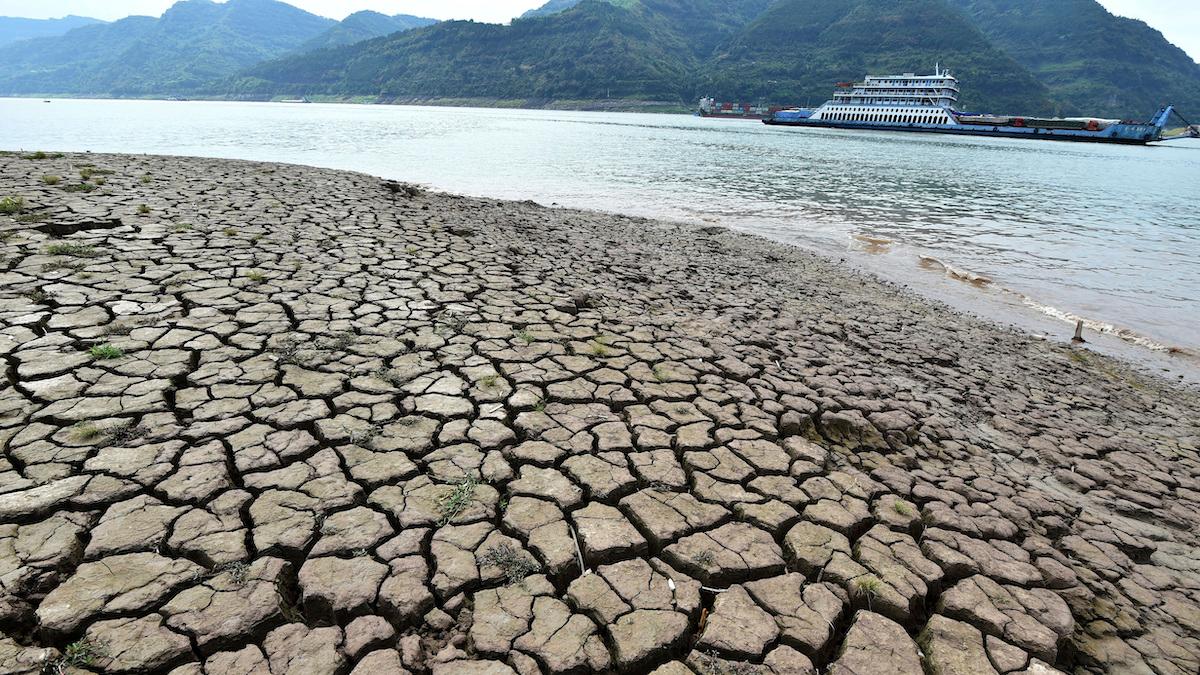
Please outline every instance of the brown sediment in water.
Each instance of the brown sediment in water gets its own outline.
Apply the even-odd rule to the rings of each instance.
[[[866,253],[874,255],[879,255],[889,252],[892,241],[888,239],[860,234],[852,234],[852,239],[861,244],[861,249]]]
[[[922,673],[922,663],[959,663],[966,673],[1049,665],[1077,672],[1196,672],[1200,634],[1193,616],[1200,584],[1200,404],[1192,392],[1140,374],[1117,361],[967,317],[799,249],[726,230],[432,193],[358,174],[284,165],[187,158],[78,155],[36,160],[0,155],[0,196],[22,196],[22,213],[0,216],[0,354],[7,370],[0,391],[0,671],[55,669],[90,644],[94,669],[157,672],[281,672],[298,658],[315,672],[463,672],[471,660],[496,672],[647,672],[678,660],[697,672],[753,668],[778,673],[810,668]],[[76,174],[82,162],[113,173],[92,192],[67,192],[38,177]]]

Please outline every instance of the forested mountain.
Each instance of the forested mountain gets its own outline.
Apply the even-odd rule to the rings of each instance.
[[[338,24],[273,0],[183,0],[160,18],[134,17],[106,25],[84,26],[64,35],[0,47],[0,94],[183,95],[257,99],[284,96],[368,97],[383,101],[437,99],[517,101],[537,105],[558,101],[635,100],[690,107],[701,96],[789,104],[820,103],[830,96],[834,82],[875,74],[931,71],[937,62],[961,77],[963,106],[977,111],[1146,116],[1162,103],[1174,102],[1200,118],[1200,65],[1144,23],[1113,16],[1094,0],[552,0],[506,26],[463,21],[435,23],[427,19],[359,11]]]
[[[215,3],[208,0],[186,0],[173,6],[160,18],[132,17],[109,24],[80,27],[62,36],[19,42],[0,49],[0,94],[42,93],[132,96],[189,93],[254,64],[289,53],[337,23],[274,0],[230,0],[226,3]]]
[[[12,17],[0,17],[0,46],[23,40],[44,37],[52,37],[62,35],[76,28],[89,25],[105,23],[96,19],[71,15],[57,19],[35,19]]]
[[[391,16],[372,11],[360,11],[350,15],[325,32],[300,46],[298,50],[302,52],[351,44],[374,38],[435,24],[437,20],[403,14]]]
[[[575,6],[581,2],[581,0],[550,0],[546,4],[538,8],[529,10],[522,15],[521,18],[530,18],[538,16],[546,16],[560,12]]]
[[[1148,116],[1158,104],[1173,102],[1200,118],[1200,66],[1186,53],[1169,42],[1158,31],[1140,21],[1114,16],[1093,0],[950,0],[993,42],[1049,86],[1064,113]]]
[[[931,73],[937,63],[952,68],[963,84],[963,106],[993,110],[1045,110],[1052,107],[1048,89],[1012,58],[996,48],[964,16],[942,0],[779,0],[719,50],[708,63],[700,86],[711,95],[747,100],[769,100],[818,104],[829,98],[833,81],[854,81],[866,74]]]

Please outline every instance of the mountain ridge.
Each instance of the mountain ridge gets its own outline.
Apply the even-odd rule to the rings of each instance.
[[[0,16],[0,47],[24,40],[64,35],[73,29],[89,25],[107,23],[95,18],[73,15],[68,15],[60,18],[50,19],[36,19],[21,17],[12,17]]]

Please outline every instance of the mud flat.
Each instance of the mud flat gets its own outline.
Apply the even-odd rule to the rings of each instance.
[[[1200,405],[1194,392],[1140,375],[1118,362],[968,318],[795,248],[724,230],[424,192],[364,175],[284,165],[165,157],[0,155],[0,324],[0,672],[311,673],[962,673],[1195,673],[1200,666]]]

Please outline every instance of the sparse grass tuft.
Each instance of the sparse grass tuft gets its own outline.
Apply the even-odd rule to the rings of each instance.
[[[63,190],[70,193],[77,193],[81,192],[85,193],[89,193],[97,189],[97,186],[89,183],[81,183],[77,184],[64,185]]]
[[[31,160],[59,159],[63,157],[63,153],[47,153],[43,151],[37,151],[20,156],[22,159]]]
[[[379,368],[373,373],[375,377],[393,386],[398,388],[404,385],[408,381],[393,370],[386,368]]]
[[[42,304],[52,296],[41,289],[31,289],[21,293],[21,295],[30,301],[36,304]]]
[[[701,567],[707,567],[713,564],[715,560],[713,553],[707,550],[705,550],[698,553],[692,557],[692,562]]]
[[[338,332],[332,334],[318,343],[318,348],[334,351],[344,351],[354,343],[355,335],[350,332]]]
[[[121,349],[109,344],[104,344],[91,347],[88,352],[93,358],[101,360],[108,360],[117,359],[123,357],[124,353]]]
[[[141,183],[146,184],[150,184],[153,180],[153,176],[149,173],[141,175],[140,179]]]
[[[217,568],[217,574],[226,573],[230,574],[230,579],[235,585],[240,586],[244,585],[249,578],[250,569],[250,565],[242,561],[234,561],[223,565]]]
[[[652,374],[656,381],[660,383],[665,382],[669,376],[665,368],[660,365],[655,365],[652,369]]]
[[[500,380],[499,375],[493,374],[484,377],[480,379],[480,386],[483,388],[488,389],[496,387]]]
[[[854,580],[852,590],[854,594],[866,598],[868,609],[871,609],[871,604],[874,598],[878,597],[883,588],[883,584],[879,579],[872,575],[863,575]]]
[[[150,207],[146,204],[142,203],[137,208],[137,213],[140,215],[148,215],[151,211]]]
[[[9,215],[16,215],[25,209],[25,202],[23,198],[18,196],[10,196],[0,199],[0,214]]]
[[[898,514],[905,517],[913,516],[913,510],[904,502],[898,500],[893,503],[893,510]]]
[[[41,270],[47,272],[68,269],[76,272],[86,267],[86,264],[81,262],[68,262],[60,260],[56,260],[42,265]]]
[[[84,167],[79,169],[80,178],[84,181],[91,179],[95,173],[94,168],[90,167]]]
[[[97,257],[99,254],[94,247],[87,245],[68,243],[57,243],[47,246],[44,252],[47,255],[54,255],[87,258]]]
[[[185,222],[183,223],[179,223],[174,226],[173,231],[179,233],[194,230],[194,224]]]
[[[588,352],[594,356],[603,357],[609,356],[612,352],[612,350],[598,340],[591,341]]]
[[[52,185],[57,185],[61,182],[62,178],[56,175],[44,175],[41,180],[44,184],[54,186]]]
[[[536,412],[544,412],[546,408],[547,403],[544,398],[539,398],[537,402],[534,404],[533,409]]]
[[[527,556],[507,543],[503,543],[488,550],[479,559],[481,567],[498,567],[503,571],[507,584],[511,586],[523,582],[526,578],[540,569],[538,565]]]
[[[41,212],[43,213],[24,213],[16,216],[16,221],[20,223],[34,223],[43,222],[49,219],[50,215],[47,213]]]
[[[73,427],[71,434],[73,438],[82,441],[92,441],[105,435],[105,430],[93,424],[87,423],[81,423]]]
[[[234,236],[237,234],[237,230],[232,227],[227,227],[222,230],[222,234],[226,236]]]
[[[63,675],[74,670],[92,666],[99,659],[104,658],[106,651],[103,647],[87,638],[83,638],[66,646],[61,655],[56,659],[46,664],[45,672],[55,675]]]
[[[247,274],[247,279],[256,284],[260,284],[265,283],[267,278],[262,272],[256,271],[252,271]]]
[[[529,331],[524,329],[516,332],[515,334],[517,339],[523,342],[528,345],[534,342],[535,338],[533,334]]]
[[[462,482],[455,486],[453,490],[438,500],[438,508],[441,514],[440,526],[445,526],[462,512],[471,502],[474,498],[475,487],[479,484],[473,476],[467,476]]]

